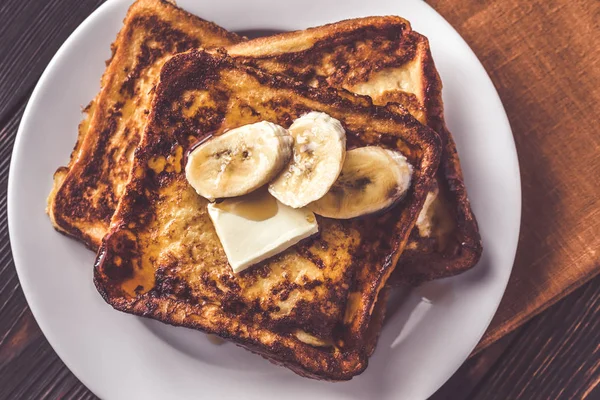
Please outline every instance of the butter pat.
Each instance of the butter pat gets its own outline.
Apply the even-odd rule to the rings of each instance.
[[[282,252],[302,240],[318,232],[318,226],[314,213],[304,208],[296,209],[285,205],[278,201],[265,190],[260,190],[238,198],[227,199],[219,203],[212,203],[208,205],[208,212],[233,271],[238,273],[251,266],[277,254]]]

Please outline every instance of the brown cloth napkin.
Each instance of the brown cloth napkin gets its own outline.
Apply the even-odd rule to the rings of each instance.
[[[515,0],[498,0],[483,2],[476,0],[428,0],[430,4],[455,27],[473,49],[490,75],[501,97],[511,124],[518,152],[522,178],[523,202],[520,240],[512,275],[500,307],[476,351],[483,349],[565,296],[600,272],[600,2],[596,0],[568,1],[537,0],[526,2]]]

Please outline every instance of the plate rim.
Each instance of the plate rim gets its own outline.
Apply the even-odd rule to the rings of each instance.
[[[70,360],[65,359],[57,349],[58,345],[49,339],[47,332],[48,326],[42,322],[44,318],[36,310],[37,306],[31,306],[38,300],[31,300],[37,296],[29,288],[29,284],[23,277],[23,262],[20,255],[22,250],[17,244],[19,240],[15,232],[14,222],[17,217],[14,214],[15,205],[18,200],[16,196],[16,182],[17,166],[20,160],[21,143],[27,123],[34,111],[36,101],[43,90],[47,79],[53,72],[65,52],[72,44],[93,21],[110,8],[122,5],[120,0],[108,0],[91,13],[69,36],[59,48],[46,67],[39,79],[28,101],[18,128],[13,148],[8,177],[7,198],[7,212],[8,228],[11,248],[16,271],[27,302],[38,325],[53,349],[69,369],[89,390],[98,395],[102,392],[97,390],[97,385],[88,381],[87,377],[83,377],[72,364]],[[506,125],[504,128],[510,132],[515,161],[516,175],[514,181],[515,190],[518,197],[518,207],[516,211],[519,222],[516,233],[517,241],[519,235],[522,206],[522,190],[520,176],[520,170],[514,138],[507,115],[498,93],[484,67],[468,44],[449,23],[428,4],[422,3],[445,21],[451,29],[462,41],[476,62],[478,68],[481,68],[492,87],[504,120]],[[478,335],[479,339],[473,344],[471,351],[475,348],[481,338],[494,317],[502,299],[503,295],[498,297],[494,311],[490,314],[484,329]],[[514,261],[503,284],[502,294],[504,294],[512,271],[517,248],[515,243],[513,253],[510,258]],[[468,357],[467,355],[454,370],[453,374]],[[447,376],[435,390],[436,390],[451,376]],[[129,5],[132,1],[126,1]]]

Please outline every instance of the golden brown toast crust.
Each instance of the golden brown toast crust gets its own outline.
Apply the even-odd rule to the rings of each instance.
[[[136,150],[131,177],[101,248],[95,270],[95,282],[102,296],[116,309],[218,334],[307,376],[331,380],[349,379],[364,369],[371,351],[369,325],[376,301],[404,246],[421,207],[438,165],[440,145],[438,136],[406,112],[394,112],[387,108],[373,106],[369,98],[329,89],[310,88],[286,77],[269,75],[259,70],[237,64],[224,54],[193,51],[172,57],[163,67],[153,104],[140,146]],[[323,111],[340,120],[346,130],[348,148],[378,145],[403,151],[414,167],[413,183],[406,198],[392,212],[346,221],[318,218],[321,233],[238,275],[233,274],[207,213],[206,200],[197,195],[185,180],[183,156],[193,143],[209,134],[219,135],[226,129],[264,120],[287,126],[297,117],[311,110]],[[298,335],[299,330],[328,345],[324,347],[312,346]]]
[[[388,283],[392,285],[406,284],[417,285],[430,280],[453,276],[468,270],[476,265],[482,253],[482,245],[477,222],[468,198],[458,154],[454,140],[444,121],[442,93],[442,83],[428,47],[423,62],[424,74],[427,78],[427,90],[429,94],[425,104],[427,112],[427,125],[439,134],[443,146],[437,178],[440,199],[444,204],[438,205],[447,209],[455,227],[447,233],[434,238],[424,238],[420,236],[417,229],[413,229],[406,249]]]
[[[312,85],[331,85],[371,96],[376,104],[399,103],[418,119],[438,132],[445,146],[438,176],[439,200],[434,204],[438,211],[433,222],[438,232],[426,238],[415,229],[391,282],[416,284],[423,281],[456,274],[474,266],[481,253],[481,244],[476,221],[470,208],[454,143],[444,123],[440,81],[431,56],[426,38],[412,31],[408,22],[398,17],[367,17],[256,40],[229,47],[229,51],[245,63],[273,72],[285,73]],[[49,199],[48,212],[56,228],[83,241],[91,248],[96,249],[104,235],[130,169],[132,149],[137,145],[145,116],[134,115],[122,122],[122,111],[132,99],[120,103],[111,97],[115,93],[104,89],[90,105],[87,117],[80,126],[80,135],[68,167],[59,168],[55,175],[55,184]],[[119,65],[109,65],[103,77],[103,89],[108,85],[123,86],[125,81],[138,92],[148,91],[149,85],[134,74],[118,74],[117,69],[131,67],[135,62],[131,54],[141,50],[137,42],[122,38],[134,36],[132,26],[139,25],[137,33],[142,37],[149,35],[141,46],[158,34],[165,43],[156,50],[167,53],[189,46],[172,42],[188,36],[193,44],[197,39],[204,44],[222,45],[240,40],[236,36],[181,10],[169,3],[156,0],[140,0],[131,7],[123,29],[113,47],[113,56]],[[382,86],[383,91],[373,91],[371,82],[377,74],[396,67],[408,70],[415,69],[416,73],[400,76],[409,86]],[[141,16],[163,20],[167,26],[176,19],[182,32],[177,35],[166,35],[152,23],[138,22]],[[93,137],[88,139],[80,161],[76,160],[88,129],[93,131]],[[151,96],[147,93],[136,104],[137,109],[147,109]],[[156,74],[162,61],[145,73],[149,77]],[[116,163],[110,161],[109,154],[118,159]],[[98,103],[100,114],[94,118]],[[115,133],[109,130],[116,124]]]
[[[423,237],[415,227],[390,282],[418,284],[424,281],[457,274],[475,265],[481,253],[481,242],[476,222],[467,197],[455,144],[444,122],[441,92],[442,86],[431,55],[427,39],[412,30],[407,20],[391,16],[353,19],[310,29],[255,39],[228,47],[226,51],[240,62],[274,73],[280,73],[293,77],[313,86],[331,86],[370,96],[376,104],[398,103],[420,121],[434,129],[441,137],[444,149],[435,186],[439,189],[438,199],[434,202],[433,233]]]
[[[138,0],[130,8],[124,21],[124,25],[112,47],[113,54],[102,77],[101,91],[88,107],[87,116],[80,126],[78,141],[68,166],[60,168],[55,175],[54,187],[49,197],[47,210],[54,225],[58,230],[82,241],[93,250],[97,248],[106,232],[129,173],[134,150],[137,145],[149,109],[152,96],[151,90],[154,80],[167,57],[176,53],[203,46],[224,46],[241,40],[238,36],[186,12],[167,1],[153,0]]]

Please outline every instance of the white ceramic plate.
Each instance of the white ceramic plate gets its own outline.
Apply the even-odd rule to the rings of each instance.
[[[333,384],[301,378],[229,343],[216,347],[200,332],[169,326],[114,311],[99,297],[92,283],[93,254],[76,242],[55,232],[43,210],[54,170],[67,162],[76,137],[81,107],[96,95],[110,45],[119,29],[130,1],[109,1],[85,21],[62,46],[42,76],[28,104],[16,140],[9,178],[8,207],[9,225],[13,254],[21,283],[33,314],[49,341],[65,363],[95,394],[106,399],[173,399],[204,398],[267,399],[284,397],[288,399],[424,399],[438,389],[467,357],[485,331],[502,297],[513,263],[520,223],[520,184],[518,164],[511,131],[499,97],[477,58],[449,24],[422,1],[315,0],[287,2],[275,0],[222,0],[218,2],[181,0],[180,6],[232,30],[272,29],[277,30],[300,29],[351,17],[394,14],[409,18],[415,29],[429,37],[434,57],[443,80],[447,121],[457,143],[472,204],[478,218],[485,250],[479,266],[461,276],[428,284],[417,291],[396,294],[377,349],[366,372],[349,382]]]

